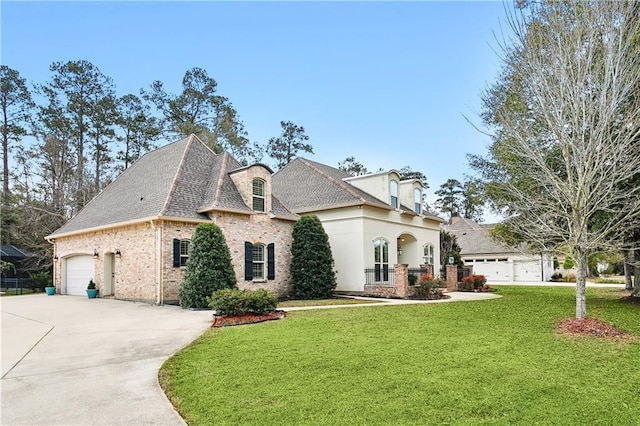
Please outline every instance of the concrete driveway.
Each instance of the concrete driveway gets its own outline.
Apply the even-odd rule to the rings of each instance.
[[[157,372],[162,363],[172,354],[193,340],[211,325],[211,311],[189,311],[173,306],[159,306],[105,299],[89,299],[78,296],[40,295],[4,297],[0,299],[2,315],[1,358],[2,367],[0,424],[5,425],[34,424],[59,425],[145,425],[184,425],[183,421],[173,409],[158,385]]]

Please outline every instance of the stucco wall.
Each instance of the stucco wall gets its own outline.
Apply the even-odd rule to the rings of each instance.
[[[416,268],[423,263],[422,252],[422,246],[427,243],[433,244],[435,249],[435,261],[434,270],[439,270],[439,227],[437,222],[425,220],[420,217],[404,214],[397,211],[388,211],[367,206],[356,206],[317,212],[313,213],[319,217],[329,237],[337,273],[337,291],[360,292],[364,291],[365,276],[364,269],[374,267],[374,256],[373,241],[377,238],[385,238],[389,243],[389,266],[398,263],[397,238],[403,235],[411,235],[414,239],[407,238],[406,244],[403,250],[402,262]]]

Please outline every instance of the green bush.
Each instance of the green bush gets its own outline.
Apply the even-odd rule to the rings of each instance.
[[[265,289],[261,289],[253,291],[249,290],[227,289],[214,291],[209,299],[209,306],[215,310],[217,315],[226,316],[235,316],[244,315],[250,313],[261,315],[274,312],[277,306],[277,297],[272,293]]]
[[[333,269],[334,263],[328,237],[319,219],[312,215],[305,215],[294,226],[291,252],[292,256],[291,269],[292,284],[294,296],[299,299],[320,299],[332,297],[337,284]]]
[[[180,306],[184,308],[195,308],[200,309],[208,307],[208,298],[214,291],[227,288],[234,288],[236,284],[236,277],[231,262],[231,258],[228,246],[220,228],[212,223],[197,225],[191,241],[191,247],[186,266],[184,281],[179,293]]]
[[[562,273],[558,272],[555,272],[551,277],[551,281],[554,282],[562,281],[563,276]]]
[[[411,286],[416,286],[418,281],[418,275],[414,274],[409,274],[408,277],[408,285]]]
[[[28,287],[35,292],[36,291],[44,291],[44,288],[53,286],[53,277],[51,272],[40,272],[36,273],[30,273],[29,275],[31,283]]]

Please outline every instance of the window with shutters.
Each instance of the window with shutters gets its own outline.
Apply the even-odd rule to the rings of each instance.
[[[190,250],[190,240],[186,239],[182,239],[181,241],[180,239],[180,266],[185,266],[187,262],[189,256]]]
[[[253,181],[253,210],[257,212],[265,212],[265,195],[266,193],[265,188],[266,184],[265,181],[259,178],[255,178]]]
[[[265,246],[259,243],[253,245],[253,281],[260,281],[265,280],[265,264],[266,266],[265,257]]]

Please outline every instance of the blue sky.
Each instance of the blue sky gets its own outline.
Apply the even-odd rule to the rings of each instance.
[[[49,65],[55,61],[87,59],[115,81],[118,94],[137,93],[155,80],[161,80],[169,91],[178,92],[184,71],[198,65],[218,82],[219,94],[228,97],[240,115],[251,140],[262,142],[280,134],[280,120],[290,120],[304,126],[316,153],[306,157],[332,166],[352,155],[371,171],[409,166],[426,174],[430,185],[429,196],[448,178],[463,179],[468,170],[465,153],[485,154],[489,139],[466,122],[464,115],[479,124],[480,92],[495,79],[500,67],[495,36],[504,26],[504,3],[494,2],[1,2],[2,63],[18,70],[30,83],[41,83],[50,79]]]

